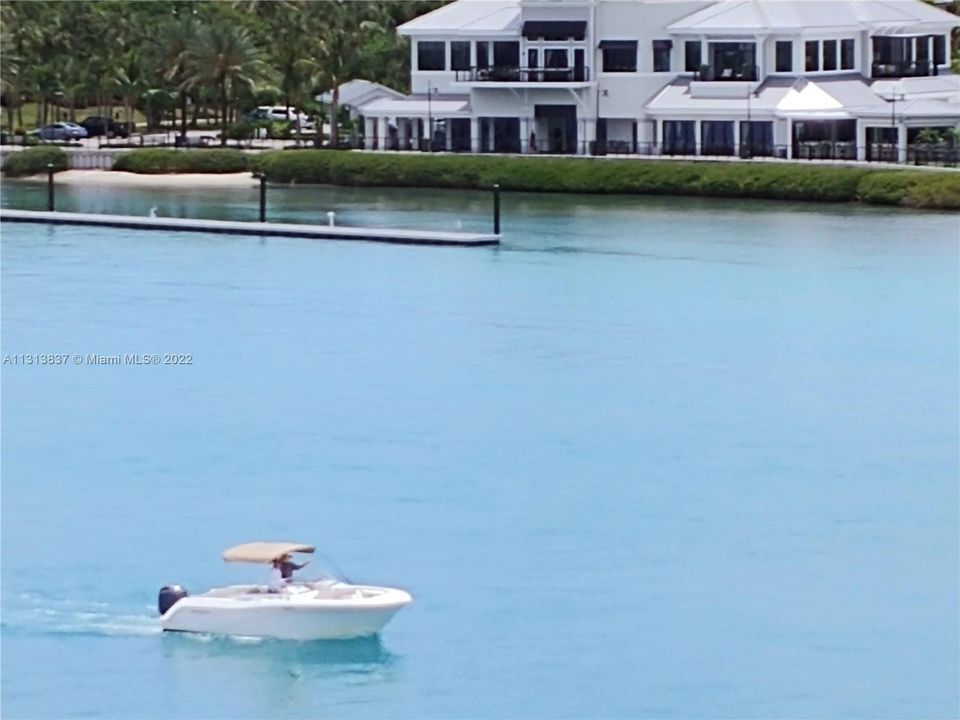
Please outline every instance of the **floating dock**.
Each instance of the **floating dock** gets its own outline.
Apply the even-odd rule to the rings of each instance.
[[[364,241],[397,244],[466,247],[492,246],[500,244],[499,234],[490,234],[400,229],[237,221],[149,217],[118,215],[1,209],[0,221],[119,228],[138,230],[155,230],[185,232],[196,232],[334,240]]]

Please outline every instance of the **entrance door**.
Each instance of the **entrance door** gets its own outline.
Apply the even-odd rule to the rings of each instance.
[[[537,145],[550,153],[563,154],[573,154],[577,152],[578,139],[577,134],[577,120],[576,105],[535,105],[535,118],[542,137],[538,139]]]

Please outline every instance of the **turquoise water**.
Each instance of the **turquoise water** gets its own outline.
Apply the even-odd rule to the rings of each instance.
[[[471,250],[2,225],[2,353],[189,353],[193,364],[149,366],[19,365],[3,367],[2,696],[4,717],[400,717],[885,718],[957,716],[960,697],[958,547],[958,358],[960,343],[958,216],[862,208],[665,199],[507,196],[503,248]],[[417,598],[375,641],[296,643],[162,635],[155,624],[155,591],[171,581],[198,592],[214,584],[262,580],[264,568],[226,566],[218,555],[229,544],[261,537],[311,541],[353,580],[401,586]],[[329,208],[345,223],[476,229],[489,228],[489,198],[479,194],[315,189],[270,190],[274,218],[321,222]],[[254,219],[257,190],[169,191],[89,188],[59,190],[59,208]],[[8,186],[3,206],[43,207],[43,187]]]

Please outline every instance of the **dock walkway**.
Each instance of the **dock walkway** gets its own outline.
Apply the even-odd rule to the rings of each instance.
[[[0,222],[38,223],[121,228],[140,230],[155,230],[305,238],[313,239],[366,241],[396,244],[471,247],[499,245],[500,235],[491,234],[401,229],[314,225],[282,223],[126,216],[119,215],[1,209]]]

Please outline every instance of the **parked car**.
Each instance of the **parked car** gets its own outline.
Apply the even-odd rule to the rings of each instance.
[[[32,131],[28,134],[36,136],[44,140],[69,140],[86,138],[88,135],[87,130],[75,123],[65,121],[52,123],[38,129]]]
[[[316,124],[305,113],[299,112],[294,108],[289,109],[284,106],[261,106],[246,114],[243,118],[248,122],[268,121],[289,122],[295,126],[299,118],[299,125],[302,133],[314,133],[316,130]]]
[[[112,118],[99,116],[90,116],[81,121],[79,125],[87,130],[88,137],[95,137],[104,135],[108,137],[117,137],[126,138],[130,136],[131,129],[127,124],[118,122]]]

